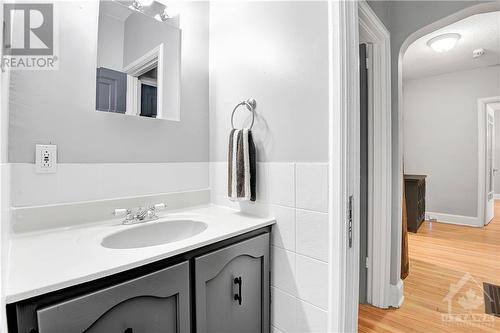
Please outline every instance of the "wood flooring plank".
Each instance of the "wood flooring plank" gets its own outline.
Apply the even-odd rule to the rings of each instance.
[[[381,309],[368,305],[359,305],[359,332],[369,333],[380,332],[388,333],[411,332],[423,333],[446,332],[470,332],[487,333],[500,332],[500,318],[486,315],[491,321],[478,324],[446,323],[442,317],[448,313],[448,303],[444,300],[450,290],[450,285],[457,284],[467,272],[473,278],[465,282],[451,303],[453,313],[461,315],[484,315],[484,303],[477,307],[480,296],[482,302],[482,283],[487,282],[500,285],[500,201],[495,201],[495,217],[489,225],[483,228],[478,228],[425,221],[416,234],[409,233],[410,275],[404,280],[405,300],[400,309]]]

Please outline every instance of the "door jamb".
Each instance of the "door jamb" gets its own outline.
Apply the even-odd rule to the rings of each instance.
[[[369,181],[369,200],[368,223],[372,226],[376,224],[379,228],[369,228],[369,269],[372,273],[368,275],[370,285],[368,297],[370,304],[379,307],[385,308],[399,305],[401,299],[391,300],[391,285],[390,281],[391,249],[391,154],[391,66],[390,33],[365,1],[360,1],[358,5],[359,9],[359,23],[360,29],[372,45],[373,83],[373,109],[372,116],[369,120],[369,126],[372,130],[370,137],[371,142],[369,154],[369,174],[373,176]]]
[[[359,279],[359,130],[359,70],[358,65],[359,53],[359,26],[358,11],[367,27],[373,26],[377,43],[377,50],[373,60],[376,65],[374,81],[380,90],[375,90],[374,111],[378,113],[373,125],[377,132],[374,136],[375,142],[381,144],[374,165],[376,185],[373,190],[380,189],[384,193],[376,192],[380,199],[376,204],[377,210],[372,219],[383,225],[379,233],[375,236],[377,247],[383,247],[374,256],[375,260],[372,267],[380,261],[380,267],[375,271],[383,276],[376,279],[372,289],[378,291],[373,299],[379,304],[386,305],[390,298],[390,285],[391,171],[391,135],[390,42],[389,33],[370,8],[364,1],[357,2],[346,0],[335,1],[328,1],[329,29],[329,204],[329,298],[328,331],[357,332]],[[352,248],[348,247],[347,206],[350,195],[354,196],[352,227],[353,231]]]
[[[485,170],[486,162],[486,154],[485,150],[486,144],[486,129],[485,127],[486,123],[485,118],[488,105],[492,103],[500,103],[500,96],[493,96],[495,97],[482,98],[478,99],[478,104],[477,102],[478,110],[478,174],[478,206],[477,226],[481,227],[486,225],[485,216],[486,218],[486,209],[485,205],[486,197],[486,174]]]
[[[359,77],[358,60],[359,56],[358,35],[358,13],[357,2],[346,0],[328,0],[329,100],[329,190],[328,216],[329,222],[329,228],[328,331],[333,332],[357,332],[359,277],[359,232],[353,234],[352,247],[348,245],[348,203],[350,195],[354,195],[352,227],[354,231],[359,230],[359,204],[357,199],[355,183],[357,179],[359,186],[359,168],[349,168],[356,165],[355,159],[357,155],[357,162],[359,167],[359,154],[350,151],[356,138],[355,132],[359,133]],[[350,127],[357,125],[354,119],[358,119],[357,126],[357,131]]]

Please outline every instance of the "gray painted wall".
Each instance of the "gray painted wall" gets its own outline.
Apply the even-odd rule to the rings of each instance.
[[[451,15],[461,10],[487,1],[368,1],[371,7],[387,27],[391,34],[391,65],[392,121],[392,193],[397,193],[399,185],[398,154],[399,141],[398,134],[399,119],[398,114],[398,59],[401,47],[405,41],[410,35],[424,27],[441,19]],[[393,247],[391,250],[391,282],[395,284],[399,279],[397,268],[399,261],[397,254],[398,250],[397,245],[399,243],[398,234],[398,226],[401,222],[397,220],[398,210],[398,199],[396,195],[392,195],[392,214],[393,218],[392,222],[393,226],[391,235]]]
[[[427,174],[426,210],[431,212],[474,217],[477,217],[478,159],[478,120],[477,99],[495,96],[500,93],[500,65],[450,73],[405,81],[403,85],[404,121],[404,150],[405,172],[411,174]]]
[[[182,30],[181,89],[181,122],[127,116],[95,111],[95,79],[98,13],[97,1],[55,2],[60,11],[60,71],[16,71],[12,73],[10,92],[9,162],[34,162],[35,143],[54,143],[58,145],[58,159],[60,163],[90,163],[208,161],[208,2],[191,2],[183,4],[180,25]]]
[[[104,67],[118,71],[122,71],[123,67],[123,58],[122,53],[118,50],[123,50],[124,34],[124,22],[121,20],[107,15],[100,11],[99,13],[98,40],[98,44],[97,67]]]
[[[212,2],[210,9],[210,161],[226,161],[231,112],[234,106],[240,101],[251,97],[257,100],[257,115],[253,130],[259,161],[274,162],[296,161],[323,162],[328,161],[328,22],[326,2],[236,2]],[[249,124],[250,114],[242,108],[235,118],[235,125]]]

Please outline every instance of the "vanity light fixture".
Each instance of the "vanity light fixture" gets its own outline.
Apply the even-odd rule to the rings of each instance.
[[[473,50],[473,59],[476,59],[482,57],[486,53],[485,49],[481,48]]]
[[[180,14],[178,12],[173,6],[166,6],[162,12],[158,14],[156,14],[154,18],[158,20],[158,21],[162,21],[162,22],[172,18]]]
[[[435,51],[435,52],[440,53],[446,52],[454,48],[461,37],[461,35],[457,33],[446,33],[448,34],[443,34],[430,39],[427,43],[427,45]]]
[[[137,0],[133,0],[135,1],[132,1],[131,5],[127,7],[132,10],[141,12],[142,11],[142,7],[141,3]]]

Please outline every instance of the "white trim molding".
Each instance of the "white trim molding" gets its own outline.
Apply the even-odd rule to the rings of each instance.
[[[128,115],[140,115],[141,93],[140,83],[138,77],[143,74],[156,67],[157,67],[157,104],[157,118],[161,119],[165,118],[163,107],[164,67],[164,44],[160,43],[158,46],[147,52],[142,56],[123,68],[123,72],[127,73],[127,90],[126,113]]]
[[[390,56],[389,33],[366,4],[345,0],[328,2],[329,8],[329,182],[329,300],[328,332],[357,332],[359,292],[359,252],[360,248],[359,221],[359,169],[360,164],[359,147],[359,27],[362,23],[372,34],[374,49],[374,81],[375,85],[373,105],[374,110],[373,141],[374,148],[372,164],[375,182],[372,188],[375,207],[372,220],[383,226],[374,233],[377,243],[372,243],[375,251],[372,266],[378,278],[372,285],[377,292],[374,298],[378,305],[391,306],[390,265],[391,204],[390,179],[391,150],[390,85]],[[347,219],[348,203],[352,195],[352,243],[349,247]],[[362,22],[358,18],[358,11],[362,17]]]
[[[500,193],[495,193],[494,196],[495,200],[500,200]]]
[[[437,223],[438,222],[475,227],[481,227],[480,221],[478,217],[472,216],[467,216],[448,214],[444,213],[430,212],[426,212],[425,215],[427,220],[435,219]]]
[[[404,289],[403,280],[399,279],[398,283],[394,285],[395,284],[391,284],[390,286],[389,307],[400,308],[404,301]]]
[[[500,103],[500,96],[493,96],[495,97],[482,98],[478,99],[477,108],[478,112],[477,116],[478,122],[478,172],[477,205],[477,211],[476,226],[485,226],[489,221],[486,221],[486,113],[489,104],[496,103]]]
[[[349,150],[356,144],[353,140],[357,133],[353,133],[351,128],[355,123],[353,119],[359,119],[359,78],[358,61],[359,60],[357,2],[345,0],[336,1],[330,0],[328,4],[329,54],[329,202],[328,206],[329,216],[329,282],[328,332],[357,332],[359,276],[359,237],[353,237],[353,243],[350,249],[348,243],[347,212],[348,197],[356,191],[353,181],[357,172],[359,179],[359,167],[354,169],[353,160],[357,154]],[[353,230],[358,230],[359,220],[359,212],[354,207]],[[354,200],[355,207],[359,205],[358,200]]]
[[[368,255],[369,259],[368,292],[367,299],[370,304],[379,307],[386,308],[394,304],[390,302],[391,232],[391,127],[391,66],[390,33],[365,1],[360,1],[358,5],[359,11],[359,23],[360,31],[372,46],[373,54],[373,110],[369,122],[369,179],[369,205],[370,209],[368,217],[369,233]],[[377,224],[377,229],[369,227]]]

